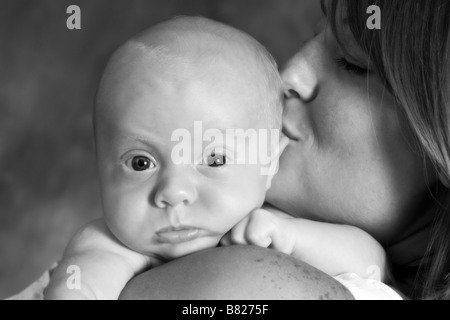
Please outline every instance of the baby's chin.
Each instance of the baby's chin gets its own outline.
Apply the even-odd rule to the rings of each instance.
[[[194,240],[175,244],[167,243],[153,243],[146,248],[130,248],[133,250],[141,253],[145,255],[166,261],[170,261],[193,253],[212,248],[217,247],[218,244],[222,236],[206,236]]]

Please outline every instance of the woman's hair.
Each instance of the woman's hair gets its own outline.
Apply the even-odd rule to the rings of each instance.
[[[432,210],[438,213],[433,232],[433,237],[426,256],[431,257],[432,263],[423,263],[421,269],[425,276],[420,291],[416,293],[416,297],[425,298],[450,299],[450,283],[448,275],[449,271],[446,266],[450,249],[450,75],[450,0],[330,0],[327,5],[327,12],[333,31],[339,40],[339,27],[342,19],[347,18],[351,32],[369,57],[374,70],[385,83],[386,88],[393,94],[401,107],[400,111],[405,114],[415,135],[418,148],[425,159],[433,164],[438,175],[441,187]],[[381,12],[381,29],[368,29],[366,25],[369,15],[366,10],[372,5],[377,5]]]

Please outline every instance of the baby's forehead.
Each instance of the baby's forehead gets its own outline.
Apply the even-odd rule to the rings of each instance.
[[[127,82],[138,82],[174,84],[181,88],[192,82],[201,81],[210,85],[220,86],[224,82],[231,81],[239,83],[249,89],[257,83],[263,81],[266,76],[264,69],[255,65],[255,55],[247,48],[243,48],[244,44],[215,37],[211,39],[200,39],[205,36],[204,32],[188,32],[187,34],[195,39],[190,39],[177,35],[176,41],[172,39],[173,34],[165,32],[157,32],[147,35],[143,38],[139,37],[128,41],[114,56],[105,75],[105,79],[123,79],[117,84],[122,87],[113,88],[120,90],[127,86]]]
[[[201,69],[204,67],[210,67],[214,64],[228,63],[230,69],[243,67],[240,62],[244,60],[251,63],[253,56],[247,52],[249,48],[244,48],[245,44],[225,41],[218,38],[209,38],[202,33],[188,33],[192,40],[186,38],[182,39],[178,38],[173,41],[169,38],[162,40],[157,38],[153,41],[149,42],[145,42],[135,39],[128,41],[123,50],[124,58],[132,59],[135,63],[160,69],[160,71],[174,67],[180,68],[180,72],[186,72],[187,67]],[[239,59],[235,58],[239,55]]]
[[[131,54],[137,54],[141,56],[153,59],[156,63],[174,60],[175,57],[179,61],[188,60],[195,61],[213,59],[230,59],[234,57],[240,59],[236,59],[232,62],[238,67],[237,61],[245,60],[249,63],[258,61],[260,66],[262,61],[269,56],[262,45],[248,35],[232,27],[217,22],[202,18],[197,18],[185,17],[173,19],[148,29],[134,37],[124,45],[125,51]],[[262,60],[255,57],[264,57]],[[266,62],[271,62],[269,57]]]
[[[195,82],[201,82],[206,86],[221,90],[232,96],[239,97],[238,92],[246,92],[245,99],[252,100],[252,105],[264,105],[265,101],[259,101],[277,89],[267,86],[273,70],[267,55],[257,42],[233,29],[224,27],[220,25],[213,25],[213,31],[210,24],[205,30],[197,28],[190,23],[185,26],[182,21],[177,23],[151,29],[125,43],[113,56],[105,72],[99,92],[98,101],[106,101],[95,107],[103,109],[100,105],[114,104],[119,107],[123,104],[117,104],[117,99],[122,93],[132,97],[139,90],[144,91],[156,88],[157,94],[178,94],[170,88],[178,88],[182,89]]]

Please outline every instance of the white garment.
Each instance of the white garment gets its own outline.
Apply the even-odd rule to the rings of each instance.
[[[395,291],[387,285],[377,280],[372,279],[368,279],[362,278],[352,272],[351,274],[343,274],[333,278],[335,278],[339,282],[345,287],[346,287],[356,300],[403,300],[401,296]]]

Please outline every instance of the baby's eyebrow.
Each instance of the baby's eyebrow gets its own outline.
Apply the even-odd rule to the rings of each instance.
[[[145,136],[141,136],[136,134],[121,134],[119,137],[119,139],[124,140],[131,140],[139,142],[148,146],[153,146],[156,144],[156,140],[150,138]]]

